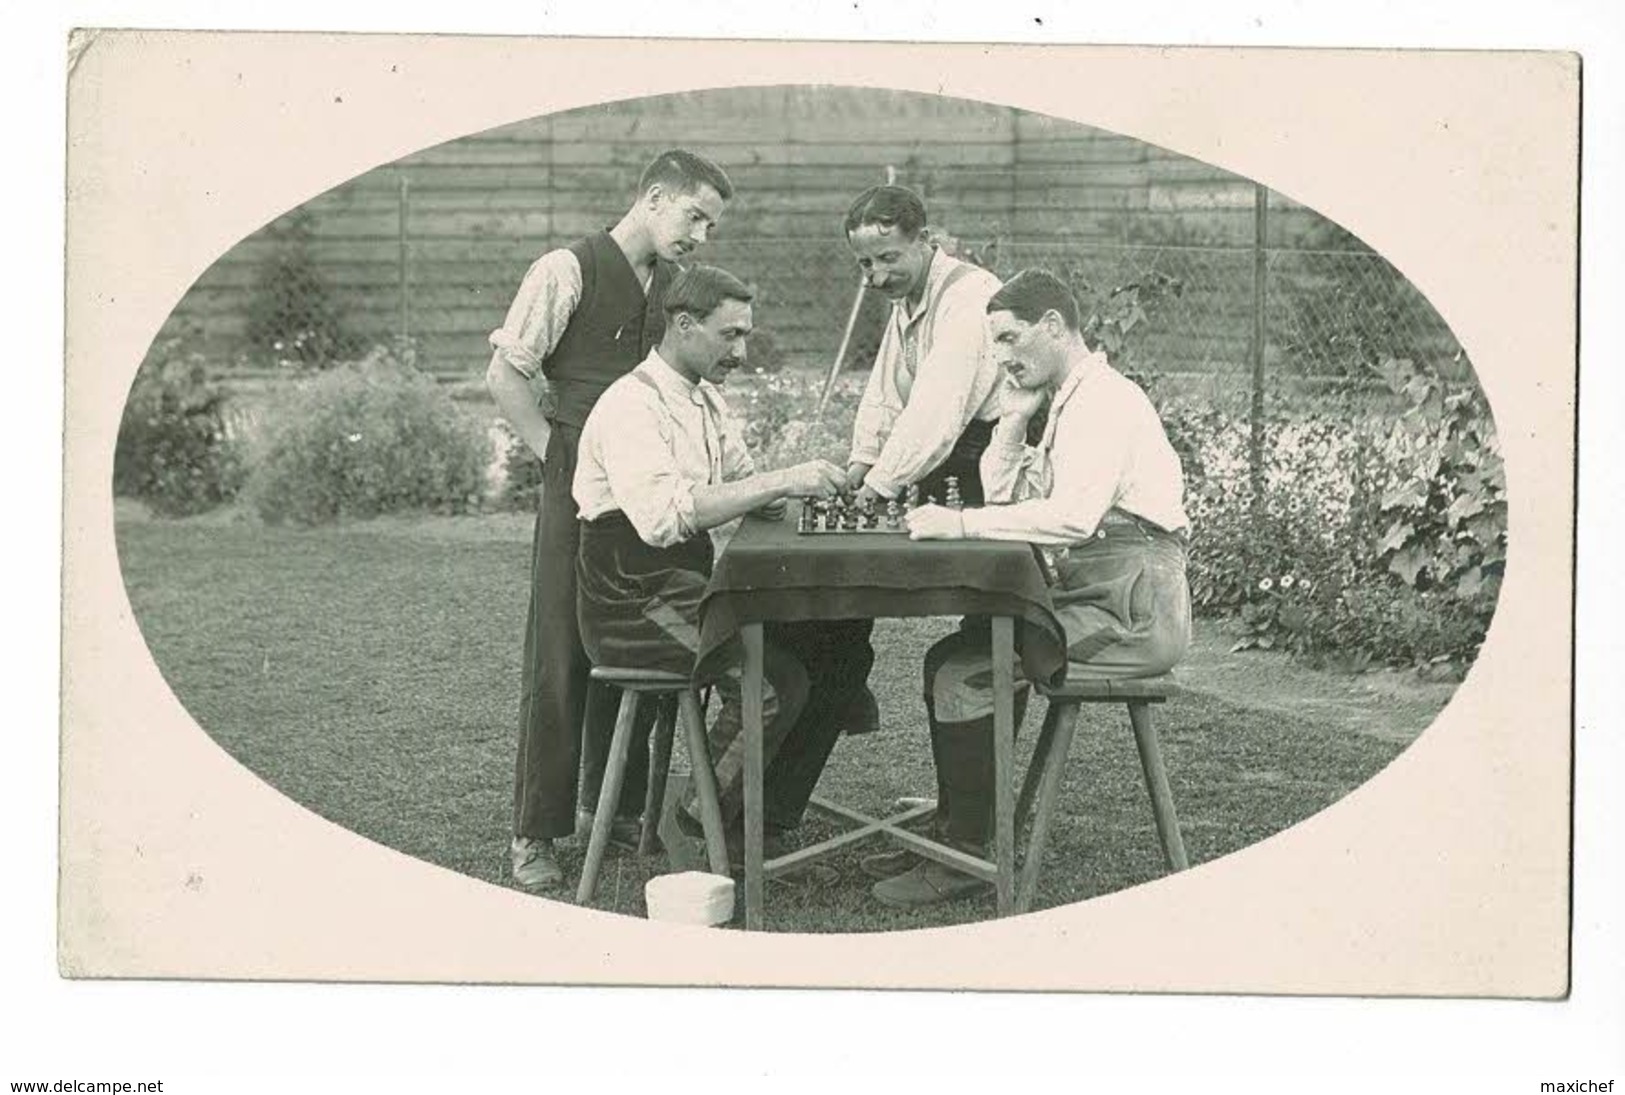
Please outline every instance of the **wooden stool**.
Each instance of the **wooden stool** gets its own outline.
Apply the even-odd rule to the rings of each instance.
[[[1048,698],[1048,710],[1016,804],[1017,830],[1037,797],[1037,808],[1018,885],[1016,911],[1027,912],[1035,895],[1043,850],[1059,794],[1062,774],[1083,703],[1124,703],[1128,708],[1159,838],[1170,870],[1183,870],[1189,866],[1151,713],[1151,705],[1161,703],[1178,690],[1171,674],[1139,679],[1107,680],[1070,675],[1059,687],[1036,686],[1039,693]]]
[[[608,844],[630,749],[631,730],[642,696],[676,697],[678,711],[663,710],[656,722],[638,853],[652,853],[655,833],[664,800],[676,720],[682,722],[699,804],[710,866],[714,874],[729,875],[727,855],[715,774],[711,765],[702,711],[695,691],[688,676],[660,671],[601,666],[591,669],[591,680],[619,689],[622,694],[577,893],[578,904],[592,900],[599,871]]]

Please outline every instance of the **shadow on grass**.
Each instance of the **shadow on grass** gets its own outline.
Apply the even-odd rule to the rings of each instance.
[[[278,530],[245,523],[120,521],[119,550],[131,603],[156,663],[186,710],[230,755],[302,806],[381,844],[483,881],[506,886],[520,648],[528,581],[529,545],[522,522],[500,522],[494,534],[425,535],[417,526],[393,524],[318,531]],[[1190,690],[1156,712],[1191,862],[1206,862],[1255,843],[1329,806],[1381,770],[1441,709],[1449,691],[1419,689],[1395,704],[1393,693],[1260,659],[1224,655],[1228,638],[1204,621],[1191,660]],[[1155,879],[1165,871],[1125,711],[1091,706],[1075,739],[1036,906],[1041,908],[1074,902]],[[918,670],[924,649],[952,625],[947,620],[891,620],[877,625],[878,663],[871,680],[884,712],[881,732],[839,743],[819,792],[864,811],[886,811],[899,796],[935,794]],[[783,932],[867,932],[969,923],[993,917],[991,896],[905,913],[870,899],[858,859],[878,846],[869,843],[829,859],[834,881],[769,883],[770,927]],[[641,917],[644,882],[666,868],[665,860],[612,853],[603,868],[595,907]],[[1034,704],[1017,745],[1025,765],[1042,705]],[[569,843],[560,848],[567,877],[576,878],[581,849]],[[803,827],[808,840],[831,834],[828,824],[812,818]]]

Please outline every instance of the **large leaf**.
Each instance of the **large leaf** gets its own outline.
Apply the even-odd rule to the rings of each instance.
[[[1414,374],[1414,365],[1409,359],[1387,358],[1375,368],[1392,392],[1397,394],[1403,391]]]
[[[1414,508],[1424,505],[1427,495],[1427,485],[1422,479],[1411,479],[1386,491],[1382,497],[1381,508],[1385,511],[1399,507]]]
[[[1388,569],[1398,576],[1410,586],[1415,586],[1418,575],[1428,562],[1428,552],[1417,546],[1412,546],[1399,552],[1390,560]]]
[[[1408,522],[1401,519],[1395,521],[1387,531],[1382,541],[1378,544],[1377,551],[1379,557],[1384,556],[1405,546],[1415,528]]]
[[[1446,519],[1449,527],[1454,528],[1464,519],[1481,513],[1485,507],[1483,498],[1479,493],[1470,491],[1458,495],[1452,502],[1446,512]]]
[[[1474,566],[1465,571],[1458,579],[1456,585],[1456,592],[1458,596],[1465,598],[1473,597],[1482,589],[1484,582],[1484,576],[1480,567]]]
[[[1465,531],[1479,544],[1487,546],[1496,543],[1503,538],[1505,531],[1505,520],[1503,515],[1492,510],[1481,507],[1480,511],[1466,520]]]

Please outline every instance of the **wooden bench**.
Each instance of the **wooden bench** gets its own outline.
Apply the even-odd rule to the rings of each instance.
[[[1053,687],[1037,686],[1037,691],[1049,700],[1045,719],[1016,804],[1017,830],[1037,802],[1037,812],[1033,821],[1017,891],[1016,911],[1028,911],[1035,895],[1044,847],[1059,797],[1060,784],[1082,705],[1123,703],[1128,709],[1157,829],[1167,863],[1173,871],[1189,867],[1152,715],[1152,705],[1164,702],[1178,690],[1171,674],[1147,678],[1111,680],[1082,676],[1073,671],[1063,683]]]
[[[621,690],[621,699],[577,892],[578,904],[592,900],[601,864],[608,845],[628,759],[632,728],[642,698],[676,697],[675,708],[666,704],[656,721],[651,746],[651,760],[638,851],[647,856],[654,850],[655,832],[664,802],[676,721],[682,721],[705,837],[708,861],[714,874],[729,875],[729,868],[715,774],[711,765],[700,701],[688,676],[660,671],[601,666],[591,669],[591,680]]]

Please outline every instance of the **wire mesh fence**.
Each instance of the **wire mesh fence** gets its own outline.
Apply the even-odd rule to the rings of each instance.
[[[1338,225],[1249,181],[1114,135],[962,105],[940,122],[946,134],[979,118],[978,162],[954,169],[949,141],[937,150],[917,142],[894,166],[842,131],[805,144],[778,134],[733,147],[718,159],[761,161],[734,171],[738,190],[717,236],[698,257],[736,272],[757,287],[755,363],[767,369],[829,370],[839,352],[842,368],[860,373],[872,361],[889,306],[879,294],[865,292],[839,227],[845,201],[862,186],[891,176],[920,190],[950,247],[1004,276],[1034,266],[1062,274],[1089,304],[1108,305],[1120,291],[1137,291],[1139,311],[1131,337],[1135,369],[1216,400],[1250,404],[1311,391],[1376,384],[1374,369],[1389,357],[1424,360],[1460,377],[1471,373],[1445,321],[1398,271]],[[585,135],[612,123],[638,130],[629,107],[565,142],[566,126],[457,141],[355,179],[280,218],[224,256],[187,295],[172,321],[198,331],[212,361],[237,375],[272,374],[353,358],[379,343],[411,342],[425,368],[450,381],[473,381],[486,366],[486,334],[499,325],[530,261],[612,217],[647,153],[643,139],[592,143]],[[699,96],[685,108],[693,118],[715,118],[715,104]],[[806,115],[829,114],[838,103],[809,94]]]

